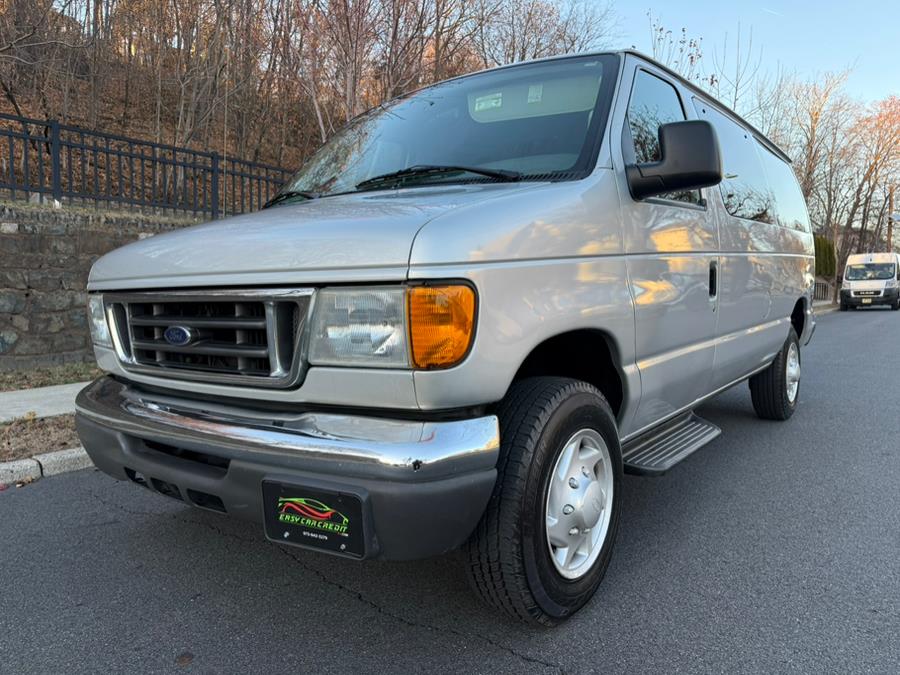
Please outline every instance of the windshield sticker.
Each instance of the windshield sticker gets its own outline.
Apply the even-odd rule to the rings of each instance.
[[[475,112],[479,112],[502,107],[502,92],[498,92],[475,98],[475,107],[474,108]]]
[[[537,84],[535,85],[531,85],[529,86],[527,102],[529,104],[536,103],[540,103],[542,100],[543,84]]]

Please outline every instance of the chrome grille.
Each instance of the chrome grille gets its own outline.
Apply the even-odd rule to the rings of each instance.
[[[119,357],[126,369],[170,378],[269,387],[289,387],[297,384],[303,369],[301,350],[302,337],[312,294],[311,289],[212,291],[184,291],[104,295],[105,303]]]

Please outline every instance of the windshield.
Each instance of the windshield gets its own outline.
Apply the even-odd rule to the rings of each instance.
[[[895,278],[895,265],[892,263],[871,263],[867,264],[861,264],[851,265],[846,268],[845,279],[849,281],[870,280],[889,280]]]
[[[329,140],[280,191],[301,192],[323,196],[366,189],[396,188],[399,183],[377,181],[357,188],[364,181],[414,167],[463,167],[514,172],[522,179],[555,180],[581,178],[593,168],[616,76],[617,57],[609,55],[575,57],[510,67],[447,81],[388,102],[356,118]],[[402,182],[403,186],[452,182],[492,182],[501,178],[463,170],[451,172],[430,171],[419,174],[407,172]]]

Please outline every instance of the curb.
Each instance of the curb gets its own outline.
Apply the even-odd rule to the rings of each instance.
[[[839,309],[839,305],[835,304],[828,304],[830,305],[823,306],[813,307],[814,312],[817,317],[837,311]]]
[[[42,476],[51,476],[92,467],[93,464],[83,447],[78,447],[70,449],[35,455],[33,458],[40,466]]]
[[[6,462],[0,462],[0,487],[24,484],[36,481],[43,477],[47,477],[84,469],[92,467],[93,464],[83,447],[69,449],[35,455],[34,457]]]
[[[41,478],[41,467],[39,463],[33,459],[22,459],[13,461],[0,463],[0,486],[10,485],[30,482]]]

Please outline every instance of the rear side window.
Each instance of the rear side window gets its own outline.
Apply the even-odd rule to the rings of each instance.
[[[763,146],[758,144],[758,152],[761,157],[771,190],[774,194],[778,221],[784,227],[804,232],[811,232],[807,208],[799,184],[793,171],[789,165]]]
[[[670,83],[643,70],[638,70],[632,92],[627,114],[627,123],[631,139],[623,139],[623,150],[627,160],[632,156],[634,163],[640,164],[659,161],[661,157],[658,134],[660,125],[686,120],[685,114],[677,91]],[[695,190],[661,195],[662,198],[672,199],[694,203],[700,203],[700,192]]]
[[[775,196],[770,189],[757,146],[757,142],[749,132],[732,120],[710,106],[695,98],[694,103],[699,117],[710,122],[714,127],[719,141],[722,157],[724,177],[720,188],[727,211],[733,216],[765,223],[776,224]]]

